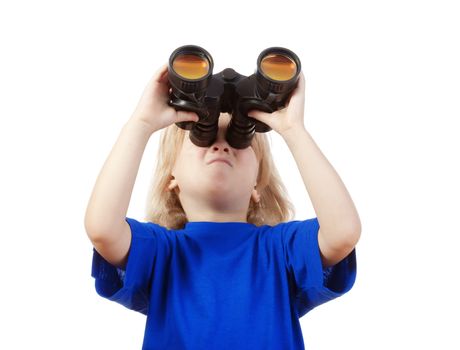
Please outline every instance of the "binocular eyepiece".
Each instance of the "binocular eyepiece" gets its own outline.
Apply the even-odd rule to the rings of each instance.
[[[240,74],[231,68],[226,68],[221,72],[213,75],[213,69],[214,63],[211,55],[204,48],[194,45],[185,45],[174,50],[169,59],[168,66],[168,78],[171,86],[170,99],[168,104],[177,110],[191,111],[196,113],[199,117],[198,122],[190,121],[175,123],[178,127],[190,131],[190,139],[196,146],[209,147],[216,140],[218,129],[218,119],[221,113],[229,113],[232,117],[226,131],[226,140],[232,148],[243,149],[251,145],[255,132],[267,132],[271,130],[268,125],[248,116],[247,112],[253,109],[271,113],[284,107],[288,98],[297,85],[298,79],[301,69],[301,63],[296,54],[286,48],[278,47],[271,47],[262,51],[257,60],[257,68],[254,74],[247,77]]]

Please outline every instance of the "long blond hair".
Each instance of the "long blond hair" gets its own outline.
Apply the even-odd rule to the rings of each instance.
[[[152,177],[146,203],[146,212],[145,219],[170,229],[182,229],[188,221],[186,214],[175,191],[166,190],[172,177],[172,170],[182,145],[185,136],[188,135],[186,130],[179,128],[175,123],[161,130],[156,167]],[[251,143],[259,164],[256,188],[260,196],[260,201],[256,204],[251,198],[247,215],[247,222],[260,226],[265,224],[273,226],[281,222],[292,220],[295,214],[295,209],[273,161],[266,133],[256,133]]]

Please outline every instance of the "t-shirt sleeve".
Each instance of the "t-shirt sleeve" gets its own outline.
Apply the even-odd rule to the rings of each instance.
[[[285,224],[283,231],[283,242],[287,268],[295,286],[295,303],[299,318],[317,306],[343,295],[351,289],[356,279],[356,249],[335,265],[323,269],[318,242],[319,223],[316,217],[302,221],[291,221]]]
[[[147,314],[149,304],[150,286],[157,248],[157,242],[158,226],[152,223],[140,222],[131,218],[125,218],[126,222],[130,225],[132,237],[125,269],[121,269],[109,263],[93,248],[92,270],[91,274],[95,279],[95,288],[97,293],[101,296],[109,300],[114,301],[132,310]]]

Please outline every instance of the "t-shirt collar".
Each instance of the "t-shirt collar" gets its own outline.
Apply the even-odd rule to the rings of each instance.
[[[252,223],[244,222],[222,222],[200,221],[193,221],[191,222],[187,222],[184,227],[184,230],[207,230],[230,229],[245,229],[258,227]]]

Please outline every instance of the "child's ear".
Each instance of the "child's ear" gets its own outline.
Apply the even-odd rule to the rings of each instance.
[[[257,191],[255,187],[252,192],[251,197],[252,198],[254,202],[258,203],[260,200],[260,196]]]
[[[169,183],[167,188],[169,192],[170,191],[174,189],[174,188],[178,187],[178,184],[175,178],[172,178]]]

